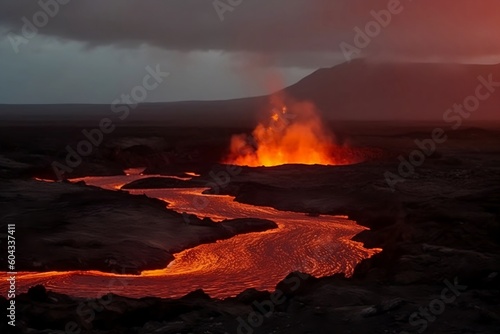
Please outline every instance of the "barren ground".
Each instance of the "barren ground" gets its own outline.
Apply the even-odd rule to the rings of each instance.
[[[239,325],[242,333],[414,333],[498,333],[500,326],[500,136],[499,130],[474,128],[448,132],[449,139],[413,173],[391,191],[383,176],[386,171],[397,173],[399,153],[406,157],[416,148],[412,140],[429,138],[433,125],[368,127],[361,125],[347,127],[341,135],[355,146],[373,148],[376,153],[365,163],[349,166],[284,166],[272,168],[245,168],[225,185],[213,190],[236,196],[236,201],[313,214],[344,214],[371,229],[355,237],[370,247],[384,248],[382,252],[359,264],[352,279],[339,275],[317,279],[294,273],[277,286],[283,294],[277,303],[268,303],[273,299],[269,292],[247,291],[232,299],[214,301],[199,291],[178,300],[147,298],[136,300],[113,296],[90,318],[79,317],[74,311],[83,300],[47,292],[40,286],[16,298],[19,328],[36,333],[55,333],[72,320],[91,333],[237,333]],[[116,193],[112,195],[80,185],[48,184],[29,180],[34,176],[51,177],[50,164],[54,157],[64,156],[61,143],[68,138],[58,131],[59,138],[51,138],[39,130],[38,136],[46,139],[34,142],[37,133],[30,129],[30,141],[14,132],[4,131],[1,136],[5,144],[0,162],[2,225],[15,216],[19,225],[18,234],[34,245],[36,252],[19,246],[19,261],[29,263],[34,255],[49,263],[61,263],[72,268],[80,266],[76,262],[42,253],[47,250],[53,253],[60,247],[68,247],[67,243],[47,242],[48,238],[64,237],[58,241],[76,240],[68,245],[76,249],[95,248],[90,240],[71,238],[57,212],[63,212],[76,227],[91,223],[96,228],[100,219],[116,219],[116,224],[128,224],[116,240],[130,239],[141,246],[149,267],[168,256],[169,249],[160,250],[161,256],[148,256],[151,244],[125,235],[128,228],[144,234],[150,242],[168,237],[168,229],[163,234],[147,233],[138,225],[116,218],[117,213],[152,221],[162,226],[181,217],[168,211],[157,201]],[[147,166],[149,172],[170,175],[188,170],[201,174],[197,182],[210,181],[210,172],[226,168],[217,164],[214,156],[222,154],[229,132],[190,130],[194,133],[205,133],[206,137],[196,137],[197,141],[183,142],[182,131],[162,137],[160,129],[122,129],[76,171],[74,176],[117,174],[127,167]],[[208,223],[184,227],[188,243],[200,242],[200,235],[213,237],[213,227]],[[134,146],[123,147],[124,137],[149,138]],[[126,258],[127,247],[115,247],[117,261]],[[240,324],[239,317],[249,324],[251,312],[256,312],[254,326]],[[103,234],[101,244],[110,244],[115,236]],[[43,213],[41,207],[47,207],[52,214]],[[75,250],[74,257],[81,259],[83,255]],[[58,187],[53,194],[45,187]],[[2,298],[0,307],[6,307],[7,301]],[[113,211],[103,210],[104,204]],[[90,215],[97,210],[99,217]]]

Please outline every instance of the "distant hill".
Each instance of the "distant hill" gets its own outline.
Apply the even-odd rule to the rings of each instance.
[[[401,63],[370,63],[363,60],[356,60],[326,69],[320,69],[291,86],[284,89],[286,95],[299,100],[308,100],[314,102],[326,118],[333,120],[394,120],[441,121],[445,111],[456,103],[462,103],[467,96],[473,95],[479,82],[477,78],[481,75],[487,78],[491,73],[494,81],[500,81],[500,65],[429,64]],[[192,125],[249,126],[255,122],[259,111],[264,109],[268,100],[266,96],[222,101],[193,101],[143,104],[132,110],[126,122],[163,125]],[[75,122],[82,125],[87,123],[92,124],[102,117],[118,118],[111,111],[109,105],[0,105],[0,122],[56,122],[60,123]],[[500,89],[488,99],[481,103],[480,109],[476,111],[470,120],[500,119]]]
[[[456,103],[462,103],[467,96],[475,94],[475,90],[479,82],[477,77],[481,75],[487,78],[492,73],[494,81],[500,82],[500,65],[431,64],[399,63],[393,64],[379,64],[369,63],[362,60],[357,60],[327,69],[320,69],[297,83],[285,89],[288,94],[296,98],[314,101],[327,117],[332,119],[355,120],[441,120],[445,111]],[[500,86],[497,92],[481,104],[480,108],[471,119],[495,119],[500,120]]]

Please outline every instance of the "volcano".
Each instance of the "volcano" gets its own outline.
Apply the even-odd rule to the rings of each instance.
[[[236,165],[255,167],[262,166],[268,167],[287,164],[326,165],[343,165],[355,162],[352,158],[343,154],[345,147],[341,147],[335,143],[335,136],[325,125],[314,105],[309,102],[294,102],[286,103],[282,93],[271,96],[266,119],[258,124],[251,135],[245,134],[234,135],[231,139],[229,153],[224,163]]]
[[[317,70],[296,83],[277,92],[298,101],[308,101],[314,104],[325,119],[339,121],[373,120],[380,121],[442,121],[444,112],[476,89],[478,76],[492,77],[495,82],[500,76],[500,65],[420,63],[375,63],[360,59],[332,67]],[[139,104],[126,123],[143,122],[147,124],[177,126],[183,125],[196,126],[217,126],[248,127],[257,125],[256,110],[268,110],[270,95],[237,99],[214,101],[191,101]],[[37,122],[41,113],[45,115],[44,121],[56,124],[61,122],[93,125],[96,118],[109,116],[109,105],[0,105],[0,121],[11,122],[21,119],[25,122]],[[480,109],[472,115],[470,120],[481,120],[496,115],[500,97],[496,93],[483,102]]]

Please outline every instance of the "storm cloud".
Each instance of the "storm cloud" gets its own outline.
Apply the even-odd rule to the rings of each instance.
[[[18,44],[22,55],[15,55],[12,51],[13,36],[23,36],[23,26],[26,20],[33,22],[33,16],[41,10],[41,4],[50,4],[57,0],[5,0],[0,3],[0,57],[11,64],[1,69],[4,76],[0,81],[1,86],[15,87],[0,94],[0,101],[13,101],[11,96],[22,95],[18,87],[27,82],[38,82],[43,68],[56,68],[60,62],[83,73],[78,78],[79,94],[65,94],[64,102],[81,101],[84,95],[88,101],[102,102],[111,99],[114,92],[104,86],[98,94],[90,93],[97,79],[105,83],[112,76],[116,91],[121,91],[120,82],[132,82],[130,70],[136,76],[147,64],[164,63],[169,70],[180,72],[166,92],[160,92],[154,100],[202,99],[223,98],[261,94],[267,91],[259,85],[271,75],[262,71],[266,69],[283,73],[283,86],[294,82],[319,67],[329,67],[347,61],[340,47],[341,43],[354,44],[356,26],[363,31],[367,23],[374,20],[373,13],[385,10],[396,0],[217,0],[220,8],[220,3],[227,4],[226,10],[216,10],[213,0],[85,0],[60,0],[59,10],[28,44]],[[500,4],[497,0],[400,0],[401,12],[390,17],[390,22],[356,55],[369,59],[387,61],[493,63],[500,63],[500,44],[498,40]],[[131,58],[125,64],[138,64],[136,69],[128,70],[122,64],[119,70],[113,63],[117,59]],[[41,98],[34,97],[32,101],[54,101],[58,98],[52,91]],[[52,71],[55,81],[72,82],[67,74],[57,77],[57,71]],[[251,83],[246,76],[260,76]],[[32,90],[46,90],[41,83]],[[20,68],[26,70],[14,72],[12,68]],[[85,72],[94,79],[85,79]],[[109,69],[103,68],[101,64],[109,64]]]
[[[85,42],[88,46],[111,45],[130,47],[147,44],[170,50],[189,51],[222,50],[228,52],[248,52],[263,53],[283,60],[285,64],[297,65],[308,64],[305,54],[340,53],[339,44],[344,41],[351,43],[355,35],[353,28],[357,26],[364,29],[365,24],[373,19],[371,12],[388,8],[389,0],[266,0],[242,0],[239,5],[224,12],[222,22],[211,0],[171,0],[167,1],[145,0],[98,0],[74,1],[62,6],[59,14],[51,20],[41,33],[65,39]],[[402,12],[392,18],[391,22],[364,52],[368,56],[431,58],[478,58],[495,56],[500,53],[500,46],[496,34],[500,27],[500,4],[495,0],[470,1],[466,0],[401,0]],[[22,17],[31,18],[40,8],[38,1],[3,1],[0,5],[0,23],[18,35],[22,26]]]

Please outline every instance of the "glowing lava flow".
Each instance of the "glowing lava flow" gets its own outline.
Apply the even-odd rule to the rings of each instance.
[[[185,212],[211,218],[217,221],[234,218],[253,217],[274,220],[280,228],[263,232],[238,235],[230,239],[202,245],[175,254],[175,260],[163,269],[143,272],[140,276],[111,274],[94,271],[83,271],[32,273],[19,272],[17,278],[18,292],[26,291],[31,285],[42,284],[52,290],[78,296],[95,298],[110,292],[132,297],[156,296],[163,297],[178,297],[200,288],[213,297],[224,297],[233,296],[248,288],[273,290],[277,283],[292,271],[302,271],[319,277],[341,272],[351,274],[355,265],[360,261],[371,256],[380,250],[363,248],[361,244],[350,239],[365,228],[343,217],[324,216],[312,217],[299,213],[280,211],[267,207],[257,207],[236,202],[229,196],[201,194],[204,189],[172,189],[132,190],[132,194],[145,194],[150,197],[160,198],[170,203],[169,208],[179,212]],[[117,186],[145,176],[136,174],[127,176],[88,177],[83,179],[87,184],[114,190]],[[193,203],[197,197],[205,197],[208,201],[206,207],[195,211]],[[0,287],[5,291],[6,283],[0,281]],[[134,256],[132,249],[130,256]]]
[[[346,147],[340,147],[334,143],[334,136],[324,125],[313,104],[307,102],[291,103],[290,107],[286,107],[280,96],[274,96],[271,101],[271,114],[267,121],[261,123],[256,127],[251,136],[243,134],[232,136],[230,145],[229,153],[224,162],[228,164],[247,166],[274,166],[286,164],[305,164],[340,165],[349,164],[354,162],[344,154]]]

